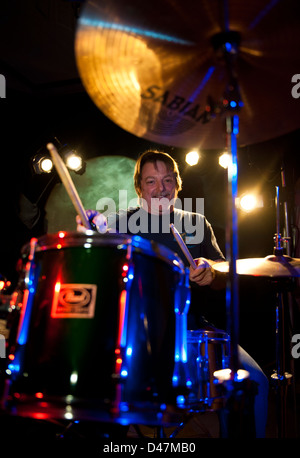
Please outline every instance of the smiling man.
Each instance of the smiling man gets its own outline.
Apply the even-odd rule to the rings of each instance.
[[[142,159],[137,163],[135,174],[135,188],[140,199],[141,208],[153,214],[164,214],[168,212],[172,212],[174,208],[174,203],[177,198],[179,190],[181,190],[181,179],[179,179],[179,173],[176,164],[175,171],[167,162],[160,160],[156,160],[155,155],[144,155],[144,161]],[[148,161],[150,157],[153,157],[153,162]],[[147,163],[145,161],[148,157]]]

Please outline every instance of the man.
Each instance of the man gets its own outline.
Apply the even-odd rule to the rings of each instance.
[[[180,233],[188,246],[197,266],[194,270],[191,266],[189,276],[191,285],[195,285],[195,290],[199,293],[202,287],[209,287],[215,289],[226,288],[226,276],[220,273],[214,269],[214,262],[224,261],[224,257],[217,243],[212,227],[202,214],[189,212],[175,207],[175,202],[182,187],[182,183],[177,164],[171,156],[165,153],[157,151],[147,151],[138,158],[135,168],[134,177],[135,189],[139,198],[139,207],[121,211],[114,215],[109,215],[107,223],[104,216],[95,211],[87,210],[88,218],[94,222],[99,232],[104,232],[108,229],[113,232],[136,234],[144,238],[163,244],[173,251],[178,253],[186,265],[189,265],[170,229],[170,223],[173,223]],[[255,412],[256,437],[264,437],[267,414],[268,380],[256,363],[243,349],[239,348],[239,359],[242,367],[250,372],[250,379],[258,383],[258,393],[255,398],[254,408]],[[188,327],[194,329],[206,327],[210,324],[197,312],[197,307],[192,294],[191,311]],[[80,219],[77,215],[78,230],[83,230]]]

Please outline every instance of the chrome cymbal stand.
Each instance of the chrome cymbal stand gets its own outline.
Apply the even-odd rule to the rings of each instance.
[[[214,48],[223,52],[224,61],[228,74],[228,83],[224,93],[223,108],[226,118],[226,137],[229,156],[229,162],[227,172],[227,209],[226,232],[226,256],[229,266],[229,271],[226,292],[227,331],[230,336],[230,355],[229,359],[230,379],[226,381],[220,379],[225,393],[225,403],[224,414],[226,418],[224,434],[228,437],[246,437],[253,428],[249,428],[249,416],[245,411],[245,404],[251,405],[247,412],[254,410],[252,397],[248,388],[251,384],[251,380],[241,380],[238,373],[240,366],[238,350],[239,336],[239,289],[236,265],[238,257],[238,227],[236,203],[238,188],[237,138],[239,131],[239,118],[238,113],[242,104],[235,67],[239,41],[237,35],[224,27],[225,31],[215,36]],[[254,416],[250,413],[250,422],[254,424]]]
[[[276,280],[275,286],[276,288],[276,320],[275,324],[276,338],[276,369],[271,376],[272,383],[275,387],[276,395],[277,425],[277,430],[278,438],[286,438],[286,412],[287,390],[292,380],[292,374],[286,371],[285,324],[285,315],[284,292],[288,291],[288,283],[290,277]],[[279,187],[276,185],[276,195],[275,199],[276,205],[276,233],[274,237],[275,244],[274,249],[275,256],[282,256],[283,254],[282,239],[280,231],[280,214],[279,191]]]

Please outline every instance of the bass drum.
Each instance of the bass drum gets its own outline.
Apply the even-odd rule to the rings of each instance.
[[[15,349],[11,351],[3,403],[7,411],[23,416],[42,419],[63,418],[73,420],[111,421],[125,424],[134,423],[167,424],[177,422],[176,405],[178,389],[173,387],[172,379],[174,367],[175,327],[175,299],[177,288],[184,284],[185,269],[180,259],[167,248],[135,236],[129,237],[111,234],[99,235],[88,231],[84,234],[62,232],[34,239],[23,248],[25,285],[23,302],[15,345]]]

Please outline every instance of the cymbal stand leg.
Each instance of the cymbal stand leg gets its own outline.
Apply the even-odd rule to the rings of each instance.
[[[287,387],[291,381],[292,375],[286,372],[285,349],[285,333],[284,310],[283,292],[287,287],[283,282],[277,282],[276,307],[276,371],[270,376],[275,386],[276,392],[277,421],[278,435],[279,438],[286,438],[286,411]],[[280,230],[280,210],[279,189],[276,185],[275,190],[276,218],[276,233],[274,239],[275,243],[274,250],[274,254],[279,256],[283,255],[282,240]]]
[[[163,426],[159,425],[158,427],[157,425],[156,432],[156,437],[159,438],[166,438],[166,436]]]
[[[284,309],[283,294],[279,291],[276,298],[276,371],[270,376],[275,387],[276,395],[277,425],[277,430],[278,438],[286,438],[286,412],[287,388],[291,381],[292,375],[286,372],[285,349],[285,336]]]

